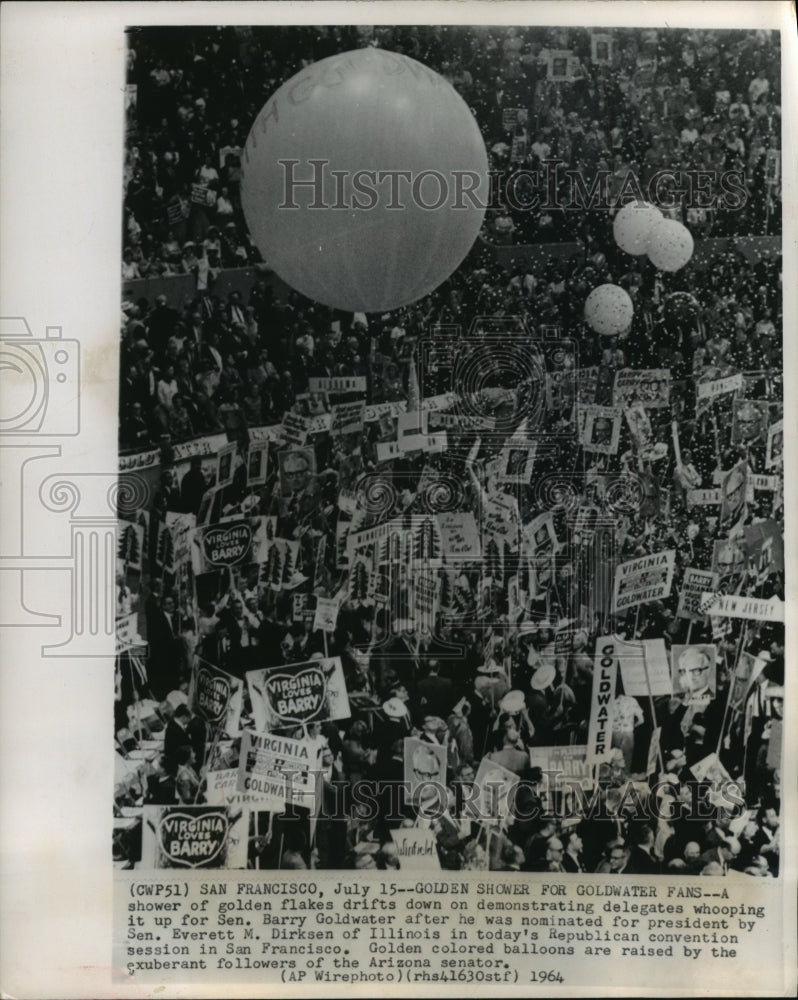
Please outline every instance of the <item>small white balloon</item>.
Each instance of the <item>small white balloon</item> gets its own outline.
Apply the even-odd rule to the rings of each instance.
[[[613,234],[616,244],[624,251],[632,255],[640,256],[646,253],[649,236],[655,224],[662,219],[662,212],[655,206],[648,203],[634,201],[622,207],[615,218],[613,224]]]
[[[585,320],[592,329],[601,335],[614,336],[626,331],[631,324],[634,312],[632,299],[624,289],[616,285],[607,283],[599,286],[591,291],[586,300],[584,310]]]
[[[654,225],[650,232],[646,251],[651,262],[658,270],[669,272],[675,272],[685,266],[691,258],[694,250],[694,242],[691,233],[681,222],[663,218]]]

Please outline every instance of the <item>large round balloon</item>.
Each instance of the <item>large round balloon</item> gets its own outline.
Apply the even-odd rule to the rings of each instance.
[[[634,201],[624,205],[617,214],[613,223],[613,236],[618,246],[624,251],[632,255],[644,255],[647,251],[647,242],[652,228],[662,217],[660,210],[653,205],[643,202]]]
[[[633,316],[633,305],[631,297],[624,289],[616,285],[607,283],[594,288],[587,297],[584,309],[585,320],[592,329],[603,335],[613,336],[625,332],[631,324]]]
[[[447,81],[424,65],[402,55],[369,47],[324,59],[301,70],[269,99],[253,124],[242,156],[241,203],[252,236],[267,264],[294,289],[323,304],[348,311],[388,311],[410,303],[431,292],[455,270],[471,248],[479,232],[489,198],[488,161],[482,136],[470,109]]]
[[[687,228],[681,223],[675,220],[663,218],[652,227],[649,234],[646,251],[652,264],[661,271],[674,272],[686,265],[692,256],[694,248],[693,237]]]

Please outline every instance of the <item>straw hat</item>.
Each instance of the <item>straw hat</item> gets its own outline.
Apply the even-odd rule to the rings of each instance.
[[[556,672],[554,665],[550,663],[547,663],[537,669],[533,674],[531,680],[531,686],[533,690],[542,691],[551,686],[555,680]]]

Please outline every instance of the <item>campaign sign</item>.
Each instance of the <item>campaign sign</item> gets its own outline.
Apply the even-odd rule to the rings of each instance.
[[[437,849],[435,833],[431,830],[419,828],[402,828],[390,831],[391,838],[396,848],[396,853],[400,868],[408,870],[440,871],[441,867]]]
[[[613,603],[613,613],[619,613],[633,606],[655,600],[660,600],[669,596],[672,583],[675,559],[675,550],[669,550],[637,558],[620,564],[616,569]]]
[[[613,705],[616,687],[618,659],[616,653],[616,641],[614,636],[597,637],[595,649],[595,657],[593,677],[586,760],[592,764],[601,762],[610,756],[613,715]]]
[[[212,665],[200,660],[195,674],[192,692],[192,708],[196,715],[231,735],[238,734],[243,698],[243,681]]]
[[[197,673],[197,678],[195,700],[195,709],[202,717],[211,722],[218,722],[225,715],[231,692],[229,679],[213,675],[207,667],[201,667]]]
[[[404,777],[411,796],[421,787],[434,783],[443,788],[446,784],[447,752],[444,746],[413,737],[406,737],[403,743]]]
[[[679,593],[679,600],[676,617],[686,619],[690,621],[701,621],[706,617],[700,608],[703,591],[713,591],[718,585],[718,574],[711,571],[690,567],[685,569],[682,583]]]
[[[245,731],[243,735],[236,788],[241,795],[257,797],[262,810],[281,811],[287,803],[313,808],[316,776],[313,770],[315,762],[313,749],[307,742],[268,734],[258,735]]]
[[[252,527],[247,521],[213,527],[203,533],[202,538],[202,551],[207,562],[215,566],[231,566],[243,560],[250,548],[252,541]]]
[[[246,675],[257,732],[269,732],[278,729],[334,719],[347,719],[351,714],[340,657],[333,657],[261,670],[249,671]]]
[[[234,816],[228,807],[204,805],[198,806],[145,806],[143,812],[144,825],[143,830],[142,857],[143,866],[147,868],[220,869],[245,866],[238,857],[240,853],[236,848],[241,843],[240,830],[236,829],[242,818],[240,810]]]
[[[286,723],[304,723],[317,717],[322,710],[326,692],[325,678],[321,668],[311,666],[294,674],[277,672],[266,678],[266,694],[279,718]]]
[[[239,779],[239,768],[232,767],[208,772],[206,796],[208,804],[219,806],[245,806],[254,810],[283,812],[285,804],[283,797],[278,798],[260,793],[239,791],[238,787]]]

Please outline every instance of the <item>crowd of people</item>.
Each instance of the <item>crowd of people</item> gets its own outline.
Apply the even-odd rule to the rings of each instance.
[[[598,174],[607,174],[609,195],[614,198],[632,173],[643,191],[657,171],[674,171],[674,176],[658,189],[675,214],[701,235],[780,234],[780,80],[777,32],[608,29],[609,48],[598,62],[587,28],[383,26],[373,28],[335,27],[130,29],[128,56],[128,95],[122,279],[194,274],[200,290],[208,287],[218,270],[262,262],[248,234],[240,204],[241,153],[252,122],[269,96],[302,67],[328,56],[370,44],[406,54],[444,75],[471,107],[483,133],[492,169],[506,178],[517,170],[538,172],[546,161],[559,161],[559,195],[519,209],[502,188],[486,216],[483,238],[490,243],[509,244],[589,239],[607,210],[574,212],[569,205],[567,170],[578,172],[589,189]],[[744,177],[745,205],[700,202],[690,194],[688,177],[702,171]],[[570,70],[564,78],[550,76],[551,54],[568,54]]]
[[[539,159],[545,145],[572,164],[589,154],[573,138],[587,118],[619,124],[592,144],[634,164],[667,163],[741,139],[744,158],[777,134],[778,73],[759,72],[774,53],[762,32],[614,32],[613,86],[595,85],[588,32],[525,29],[305,29],[197,29],[176,48],[168,33],[140,31],[131,36],[130,79],[138,88],[125,211],[132,265],[147,260],[151,274],[187,273],[206,251],[195,294],[176,309],[167,297],[123,301],[120,410],[120,449],[151,454],[158,476],[146,498],[119,512],[125,523],[144,525],[143,549],[134,565],[120,559],[117,614],[134,620],[147,652],[118,656],[115,724],[118,756],[158,744],[152,772],[118,784],[116,808],[207,802],[211,775],[240,764],[241,732],[255,729],[252,671],[340,659],[350,713],[277,728],[310,748],[320,778],[315,808],[273,813],[250,806],[248,864],[256,868],[396,868],[398,830],[431,830],[443,869],[779,875],[780,739],[784,676],[784,625],[777,617],[727,617],[696,606],[684,614],[684,579],[692,569],[715,575],[703,589],[762,602],[784,599],[782,467],[777,425],[783,414],[781,253],[724,246],[671,275],[620,252],[612,240],[612,213],[597,212],[574,258],[499,262],[490,243],[480,241],[448,283],[412,306],[384,316],[333,312],[279,286],[262,270],[227,296],[214,292],[214,270],[256,260],[237,205],[235,154],[266,94],[304,63],[369,42],[404,51],[449,76],[472,106],[489,140],[499,140],[504,88],[528,93]],[[672,668],[672,690],[630,695],[617,677],[607,752],[588,760],[601,637],[662,642]],[[244,519],[267,539],[255,558],[220,569],[163,554],[162,535],[188,527],[189,537]],[[673,581],[661,596],[615,609],[612,571],[621,564],[672,550]],[[602,337],[587,328],[581,312],[589,290],[608,281],[626,288],[635,303],[632,327],[620,337]],[[208,663],[243,685],[236,731],[212,724],[196,704],[199,665]],[[406,790],[408,746],[442,747],[446,762],[437,808]],[[502,815],[475,814],[468,801],[487,765],[514,777],[513,807]],[[588,76],[551,93],[536,56],[544,47],[573,49]],[[176,237],[165,209],[198,183],[202,169],[216,205],[193,203]],[[518,352],[519,370],[484,367],[476,389],[461,375],[499,343]],[[541,762],[567,759],[576,761],[581,793],[554,786]],[[426,412],[417,448],[399,448],[399,413]],[[216,454],[191,445],[220,437],[236,446],[230,475],[219,476]],[[590,558],[602,522],[611,525],[610,583]],[[644,370],[647,386],[619,404],[617,375]],[[335,599],[333,627],[319,629],[313,603]],[[731,219],[733,236],[755,234],[751,213],[740,210]],[[341,792],[360,785],[373,789],[375,810]],[[663,109],[654,98],[661,84],[685,91]],[[459,551],[441,526],[449,517],[465,537]],[[266,441],[265,473],[254,474],[251,455]],[[452,327],[461,331],[443,354],[432,349]],[[355,402],[364,408],[344,426],[337,415]],[[579,423],[596,406],[591,439]],[[622,83],[649,96],[626,102]],[[230,218],[218,218],[223,191]]]

